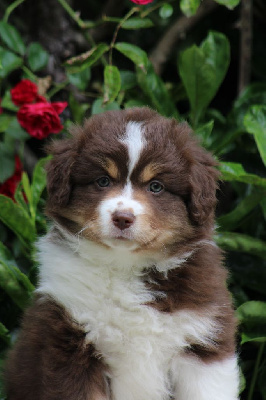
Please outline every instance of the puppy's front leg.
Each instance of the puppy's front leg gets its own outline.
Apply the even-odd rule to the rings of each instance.
[[[236,357],[233,355],[220,361],[205,362],[199,358],[193,357],[179,357],[173,360],[172,371],[172,376],[174,384],[174,396],[175,400],[238,400],[239,374]]]
[[[109,397],[106,377],[107,369],[95,351],[94,346],[86,342],[85,333],[80,325],[73,321],[64,308],[50,298],[36,298],[34,305],[26,313],[23,320],[22,330],[18,340],[10,355],[6,368],[6,388],[8,400],[107,400]]]

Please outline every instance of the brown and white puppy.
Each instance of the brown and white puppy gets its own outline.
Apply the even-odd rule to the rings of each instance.
[[[213,157],[200,147],[186,124],[162,117],[148,108],[137,108],[121,111],[113,111],[94,116],[73,132],[70,139],[55,142],[49,147],[54,156],[47,169],[49,198],[46,213],[55,221],[52,229],[39,243],[40,276],[34,304],[26,313],[20,337],[11,355],[7,368],[7,391],[10,400],[236,400],[238,395],[238,371],[235,353],[235,323],[230,296],[226,287],[226,272],[222,264],[221,252],[212,239],[213,234],[216,182],[218,175]]]

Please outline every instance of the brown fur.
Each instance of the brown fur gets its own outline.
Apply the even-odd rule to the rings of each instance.
[[[187,354],[197,356],[205,362],[209,362],[222,359],[234,354],[235,348],[235,342],[236,320],[233,309],[231,297],[226,287],[227,270],[222,266],[221,251],[217,247],[203,245],[202,249],[196,251],[183,266],[172,270],[168,272],[167,277],[164,274],[154,270],[148,273],[146,279],[146,284],[149,289],[159,292],[157,300],[149,305],[160,311],[170,313],[180,310],[192,310],[203,316],[207,309],[209,314],[220,328],[214,343],[204,347],[196,343],[191,342],[191,347],[187,350]],[[160,293],[165,293],[167,297],[162,297]]]
[[[27,310],[23,320],[21,337],[16,347],[10,355],[6,370],[6,385],[9,400],[93,400],[104,399],[108,389],[104,374],[108,370],[92,345],[85,344],[85,335],[82,327],[76,324],[62,307],[51,299],[36,297],[34,306]]]

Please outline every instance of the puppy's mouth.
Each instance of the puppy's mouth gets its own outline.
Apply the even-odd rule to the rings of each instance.
[[[134,234],[130,228],[129,229],[121,230],[114,227],[110,230],[110,231],[106,238],[107,240],[111,240],[114,242],[119,242],[123,243],[136,242],[136,239]]]
[[[120,235],[121,236],[110,236],[103,239],[103,242],[107,245],[112,248],[117,248],[122,249],[133,250],[137,249],[140,245],[139,244],[136,240],[132,238],[128,238]]]

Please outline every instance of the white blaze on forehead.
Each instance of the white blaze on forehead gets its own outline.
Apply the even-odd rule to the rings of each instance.
[[[140,155],[146,144],[146,143],[142,130],[142,124],[138,122],[129,122],[127,125],[125,135],[121,140],[121,142],[127,146],[129,156],[128,175],[128,180],[130,176],[139,159]]]
[[[120,194],[103,200],[99,205],[99,220],[102,234],[108,236],[112,236],[112,232],[114,228],[112,221],[112,216],[114,212],[121,211],[129,211],[136,217],[144,213],[145,211],[145,206],[138,201],[134,199],[134,193],[132,185],[130,181],[130,177],[140,157],[141,153],[145,146],[146,142],[141,128],[143,124],[136,122],[129,122],[127,125],[125,135],[119,141],[127,147],[129,158],[127,181]]]

